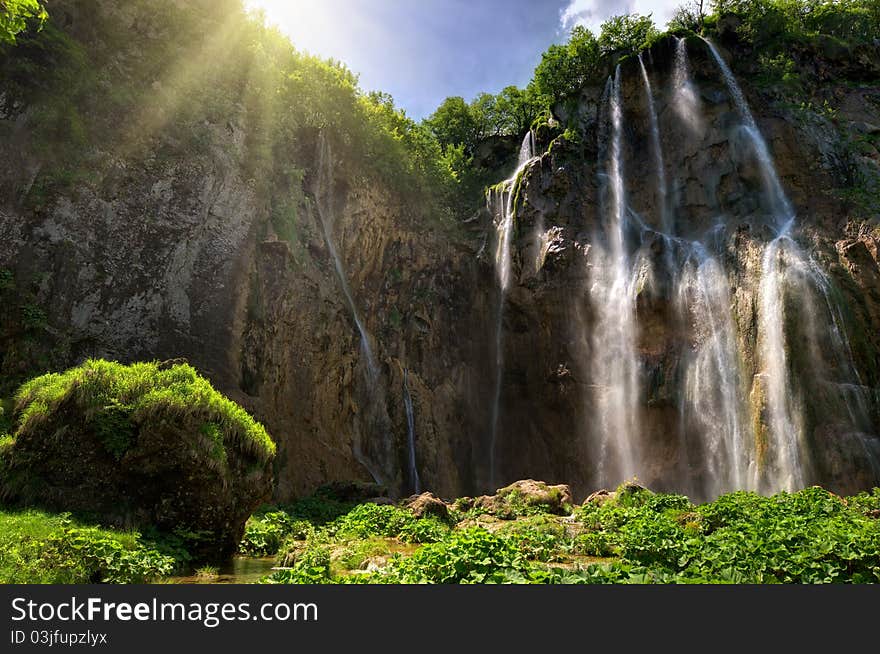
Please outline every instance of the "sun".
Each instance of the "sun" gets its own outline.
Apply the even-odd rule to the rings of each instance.
[[[269,23],[277,27],[289,37],[297,49],[306,50],[312,53],[327,56],[337,55],[346,45],[342,37],[344,27],[339,20],[340,4],[352,4],[335,2],[307,0],[245,0],[244,5],[247,10],[255,12],[262,12]]]

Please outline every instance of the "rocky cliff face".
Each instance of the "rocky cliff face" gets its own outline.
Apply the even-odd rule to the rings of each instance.
[[[423,221],[412,202],[331,153],[332,195],[325,199],[318,187],[319,134],[301,133],[295,146],[316,159],[295,187],[257,185],[242,162],[254,126],[246,109],[203,121],[200,148],[190,151],[159,130],[133,151],[100,145],[89,148],[89,182],[33,196],[46,160],[32,129],[32,106],[1,117],[9,153],[0,164],[0,265],[11,273],[3,290],[17,307],[40,307],[39,326],[5,325],[3,373],[12,375],[30,365],[59,369],[91,355],[123,360],[184,357],[263,422],[279,443],[276,496],[286,500],[331,480],[376,478],[403,495],[413,488],[407,471],[410,443],[404,393],[404,370],[413,405],[415,458],[422,487],[447,496],[485,491],[489,475],[489,431],[495,374],[494,326],[499,297],[494,266],[494,218],[487,210],[455,226]],[[747,145],[736,128],[736,108],[706,47],[688,43],[697,108],[683,121],[675,95],[675,40],[656,45],[643,61],[653,84],[668,192],[659,192],[645,88],[636,58],[621,63],[622,155],[630,217],[649,227],[628,236],[639,254],[635,323],[640,395],[636,400],[644,466],[637,473],[646,484],[704,494],[713,488],[697,403],[681,413],[689,363],[707,337],[694,327],[707,321],[684,310],[663,262],[675,247],[658,234],[664,209],[671,214],[677,239],[706,241],[715,232],[735,329],[747,432],[759,455],[769,422],[759,343],[762,256],[774,235],[763,220],[762,183]],[[586,88],[572,117],[578,129],[554,140],[553,129],[538,130],[541,155],[526,168],[518,186],[512,281],[503,311],[503,368],[496,453],[499,483],[527,477],[570,483],[578,496],[607,481],[600,475],[596,370],[595,258],[606,212],[607,100],[600,87]],[[877,448],[880,389],[880,237],[854,203],[836,192],[855,171],[876,175],[880,90],[875,52],[862,65],[862,85],[831,85],[838,117],[782,111],[745,81],[746,94],[798,217],[793,237],[827,273],[839,326],[852,357],[842,360],[823,311],[821,329],[809,331],[805,299],[792,277],[786,297],[787,360],[805,421],[803,449],[810,454],[805,483],[822,482],[837,490],[854,490],[878,481],[871,454]],[[330,236],[380,370],[372,377],[323,225],[332,216]],[[279,233],[271,216],[280,196],[294,197],[295,233]],[[867,403],[856,427],[846,417],[848,387]],[[846,145],[861,134],[862,149],[854,157]],[[814,288],[808,300],[818,306],[827,298]]]
[[[768,271],[778,275],[790,412],[797,415],[804,483],[821,483],[845,492],[877,483],[878,415],[877,228],[840,192],[858,165],[861,185],[878,178],[877,140],[854,156],[849,145],[860,134],[877,132],[876,52],[861,72],[873,82],[847,86],[830,82],[828,89],[840,107],[833,120],[769,103],[764,95],[747,86],[747,99],[765,137],[797,219],[788,237],[777,241],[760,167],[729,89],[705,44],[696,39],[687,43],[691,96],[681,93],[675,38],[658,44],[642,57],[654,100],[666,188],[659,189],[656,145],[652,143],[650,105],[638,58],[629,58],[620,65],[621,161],[627,218],[624,236],[632,266],[637,384],[643,391],[636,410],[641,436],[628,444],[642,449],[637,475],[649,485],[707,496],[717,491],[725,466],[709,465],[717,447],[705,433],[713,427],[735,428],[754,451],[749,469],[769,465],[774,415],[767,396],[768,362],[762,354]],[[595,337],[601,326],[595,300],[602,269],[601,246],[607,238],[609,90],[585,88],[577,108],[580,143],[557,141],[523,175],[514,264],[519,281],[510,292],[506,319],[504,396],[499,457],[507,480],[528,475],[571,481],[578,492],[602,483],[603,408],[595,364],[607,344]],[[724,390],[695,378],[695,374],[736,369],[737,416],[719,416],[725,399],[710,397]],[[784,241],[811,254],[777,253],[779,269],[765,259],[769,244]],[[732,314],[730,357],[718,341],[725,312]],[[722,54],[730,60],[749,55],[734,45]],[[700,361],[709,351],[719,364]],[[713,277],[710,264],[725,272]],[[815,66],[830,65],[818,57]]]

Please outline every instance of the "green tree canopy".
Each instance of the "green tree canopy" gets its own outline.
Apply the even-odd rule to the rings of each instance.
[[[627,54],[636,54],[645,47],[660,34],[655,26],[651,15],[643,16],[636,14],[612,16],[602,24],[598,41],[602,54],[620,53]]]
[[[41,25],[48,16],[43,5],[37,0],[0,0],[0,44],[15,43],[17,35],[26,28],[29,20],[35,20]]]
[[[426,119],[425,123],[435,136],[440,144],[445,148],[450,145],[457,144],[464,144],[469,151],[473,151],[482,135],[482,126],[467,102],[460,96],[447,97],[432,115]]]
[[[532,84],[536,94],[548,97],[554,102],[573,95],[581,89],[586,82],[600,72],[600,51],[598,39],[584,26],[576,26],[572,31],[568,42],[563,45],[551,45],[543,55],[535,71]]]

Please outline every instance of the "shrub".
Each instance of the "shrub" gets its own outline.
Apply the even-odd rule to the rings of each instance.
[[[20,512],[0,512],[0,583],[144,583],[171,574],[176,566],[175,559],[145,545],[139,534],[122,532],[77,524],[67,515],[54,515],[31,510]]]
[[[266,556],[278,553],[283,541],[288,537],[297,540],[305,540],[314,529],[308,521],[294,519],[289,513],[281,511],[272,511],[253,516],[247,521],[243,538],[239,545],[239,552],[252,556]]]

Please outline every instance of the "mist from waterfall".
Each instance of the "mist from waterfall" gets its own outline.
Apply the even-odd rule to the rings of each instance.
[[[605,169],[602,178],[602,235],[595,238],[590,294],[590,300],[595,317],[592,334],[591,376],[593,385],[593,399],[598,419],[599,448],[596,475],[600,484],[613,485],[637,475],[643,467],[641,450],[639,363],[636,350],[635,300],[638,272],[629,254],[626,236],[626,193],[621,148],[623,113],[621,101],[620,70],[619,65],[612,80],[608,81],[603,102],[607,112],[608,128],[600,136],[600,150],[604,150]]]
[[[496,456],[499,417],[504,367],[503,344],[503,320],[506,296],[510,284],[512,271],[511,244],[515,227],[515,203],[518,186],[522,173],[535,157],[535,134],[530,130],[524,137],[519,152],[517,166],[512,176],[502,182],[487,193],[487,208],[495,218],[496,241],[494,258],[499,294],[494,336],[495,354],[495,380],[490,420],[489,467],[489,477],[488,482],[490,489],[494,489],[497,481]]]

